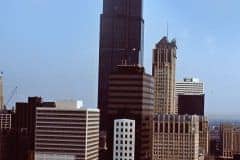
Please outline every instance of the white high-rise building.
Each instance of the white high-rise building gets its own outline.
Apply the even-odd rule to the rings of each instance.
[[[113,155],[113,160],[134,160],[135,148],[135,120],[125,119],[117,119],[115,120],[114,121],[114,130]]]
[[[184,80],[182,81],[177,81],[176,84],[176,94],[179,95],[203,95],[204,93],[204,86],[203,81],[202,83],[199,79],[195,78],[184,78]]]

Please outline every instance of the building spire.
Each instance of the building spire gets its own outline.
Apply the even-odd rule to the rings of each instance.
[[[168,40],[169,31],[168,20],[166,26],[166,31],[167,33],[166,34]]]

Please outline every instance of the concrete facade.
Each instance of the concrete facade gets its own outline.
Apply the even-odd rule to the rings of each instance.
[[[159,114],[154,117],[154,121],[153,148],[153,160],[198,160],[199,155],[199,117],[197,116],[181,115],[163,115]]]
[[[175,39],[170,42],[168,41],[167,37],[163,37],[156,45],[156,46],[153,51],[153,59],[152,74],[154,78],[154,85],[155,89],[154,94],[154,111],[155,113],[166,114],[176,114],[177,112],[175,101],[176,97],[175,92],[175,81],[176,59],[176,50],[177,48]]]
[[[35,160],[53,160],[57,159],[72,160],[98,160],[99,140],[99,111],[96,109],[79,108],[78,106],[70,106],[66,104],[75,104],[73,103],[60,103],[56,102],[56,107],[52,108],[46,107],[37,107],[36,112],[35,142]]]
[[[114,121],[114,130],[113,155],[113,160],[121,160],[119,159],[128,160],[134,160],[135,148],[135,122],[134,120],[126,119],[117,119],[115,120]]]

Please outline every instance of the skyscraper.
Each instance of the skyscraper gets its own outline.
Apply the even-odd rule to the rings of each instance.
[[[204,114],[204,97],[205,99],[204,90],[204,86],[203,82],[200,82],[200,80],[195,78],[184,78],[184,81],[180,81],[176,83],[176,87],[177,103],[178,113],[182,115],[187,114],[192,115],[196,114],[197,115],[203,116]]]
[[[3,89],[3,84],[2,73],[0,73],[0,110],[3,110],[4,108],[4,102]]]
[[[154,97],[155,98],[154,105],[154,109],[155,113],[168,114],[173,114],[177,113],[175,101],[175,80],[176,56],[176,48],[177,50],[176,41],[173,39],[170,43],[167,38],[168,37],[163,37],[156,45],[155,49],[153,51],[153,61],[152,72],[154,79],[154,84],[155,88]]]
[[[113,160],[113,151],[114,129],[114,120],[119,119],[130,119],[135,121],[135,151],[134,160],[151,160],[152,136],[152,130],[153,108],[153,102],[154,98],[153,87],[153,79],[151,75],[146,74],[143,67],[135,66],[126,66],[118,66],[114,72],[110,75],[109,88],[109,95],[107,120],[107,153],[105,157],[102,158],[105,160]],[[119,143],[125,143],[124,141]]]
[[[143,28],[144,22],[142,16],[142,0],[103,0],[103,14],[101,14],[100,35],[99,61],[99,70],[98,93],[98,107],[100,110],[100,129],[105,130],[107,107],[107,95],[109,83],[109,76],[114,67],[121,64],[143,64]]]

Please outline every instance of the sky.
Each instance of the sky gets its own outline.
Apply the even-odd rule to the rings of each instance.
[[[99,17],[102,11],[102,0],[6,0],[0,0],[0,71],[4,71],[4,85],[5,101],[8,100],[13,90],[17,85],[18,89],[16,94],[9,104],[12,105],[17,101],[26,101],[28,96],[39,96],[43,97],[45,101],[51,100],[82,99],[86,107],[97,107],[97,99],[98,64],[99,32]],[[145,36],[144,41],[144,65],[148,73],[151,73],[152,57],[152,50],[157,42],[166,34],[167,22],[169,27],[169,39],[176,38],[178,47],[177,54],[176,80],[181,80],[185,77],[197,77],[205,83],[206,97],[205,107],[206,113],[210,115],[221,114],[229,114],[240,115],[240,96],[239,92],[240,86],[240,76],[239,67],[240,52],[239,45],[240,41],[239,0],[181,0],[145,0],[144,3]]]

